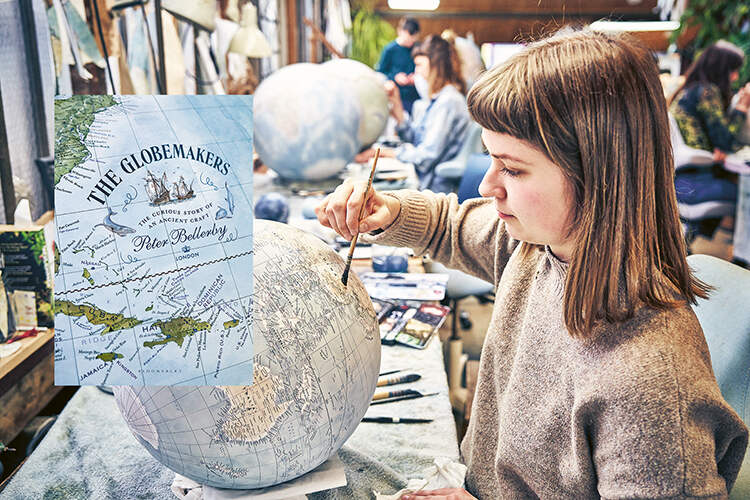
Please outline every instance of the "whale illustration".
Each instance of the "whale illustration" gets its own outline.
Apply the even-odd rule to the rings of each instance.
[[[233,197],[228,187],[228,185],[225,181],[226,196],[225,199],[228,204],[228,209],[220,207],[217,211],[215,219],[217,220],[226,218],[230,218],[233,216],[234,208],[234,204]]]
[[[112,215],[116,215],[109,206],[108,208],[108,215],[103,219],[103,223],[97,224],[93,227],[101,226],[118,236],[125,236],[125,235],[137,232],[132,228],[116,223],[111,219]]]

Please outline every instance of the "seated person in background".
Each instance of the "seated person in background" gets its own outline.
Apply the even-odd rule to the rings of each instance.
[[[687,71],[685,82],[670,99],[669,109],[677,123],[686,145],[711,152],[718,164],[722,163],[727,155],[742,147],[737,138],[743,124],[750,101],[750,84],[741,89],[734,109],[728,112],[731,95],[731,84],[738,79],[738,72],[744,60],[744,53],[740,48],[728,42],[719,41],[706,49]],[[694,204],[706,201],[726,201],[735,202],[737,198],[736,176],[717,166],[711,170],[703,168],[678,170],[675,181],[678,198],[683,203]],[[710,239],[721,221],[720,217],[701,220],[696,228],[698,233]]]
[[[319,221],[350,240],[356,232],[369,232],[368,241],[408,248],[497,285],[492,317],[482,350],[472,416],[460,450],[467,468],[466,489],[448,489],[404,495],[401,500],[442,499],[726,499],[740,470],[748,440],[748,429],[722,396],[712,369],[708,346],[691,304],[711,291],[694,277],[687,261],[672,183],[673,165],[667,113],[656,66],[647,48],[626,37],[594,32],[568,30],[539,41],[482,75],[466,98],[471,115],[482,127],[482,137],[493,161],[478,190],[485,197],[458,204],[456,195],[407,190],[378,193],[362,181],[347,180],[315,208]]]
[[[706,49],[687,71],[685,82],[670,100],[670,111],[675,118],[686,144],[691,147],[712,152],[717,162],[724,161],[726,155],[739,149],[741,145],[737,140],[737,136],[744,122],[750,102],[750,84],[746,85],[739,92],[734,110],[728,111],[731,95],[731,84],[737,80],[744,58],[744,53],[740,48],[728,42],[719,41]]]
[[[406,114],[397,88],[390,81],[385,84],[391,106],[391,114],[397,122],[396,131],[404,143],[395,149],[381,148],[381,155],[394,157],[403,162],[415,164],[421,187],[444,192],[452,191],[456,187],[445,180],[434,175],[435,166],[456,156],[461,148],[469,128],[470,119],[464,98],[465,86],[460,74],[458,57],[454,47],[447,41],[436,35],[430,35],[413,52],[415,63],[415,82],[421,98],[415,103],[411,120]],[[355,161],[363,162],[374,156],[374,149],[367,149],[356,156]]]
[[[413,47],[417,40],[420,29],[418,21],[410,17],[404,17],[399,21],[396,40],[389,43],[383,50],[379,61],[375,69],[384,74],[397,85],[405,110],[411,114],[412,105],[419,97],[414,84],[414,72],[415,66],[411,52]]]

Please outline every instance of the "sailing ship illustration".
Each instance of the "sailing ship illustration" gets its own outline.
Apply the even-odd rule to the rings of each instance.
[[[159,205],[167,203],[171,201],[181,201],[196,197],[192,187],[192,183],[188,186],[185,181],[183,176],[180,176],[179,181],[172,183],[172,187],[171,194],[168,187],[169,182],[165,172],[160,179],[156,177],[148,170],[145,183],[146,191],[152,205]]]
[[[181,176],[178,182],[173,183],[172,195],[174,199],[179,201],[191,198],[195,196],[192,186],[193,182],[192,181],[189,187],[185,182],[183,176]]]

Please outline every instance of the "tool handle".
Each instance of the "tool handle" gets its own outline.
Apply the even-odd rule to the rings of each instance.
[[[389,398],[371,401],[370,405],[381,404],[410,399],[419,398],[423,395],[417,392],[411,394],[407,394],[396,397]]]
[[[367,202],[367,197],[372,184],[377,163],[380,153],[380,148],[377,148],[364,197],[363,203],[361,204],[357,220],[358,226],[361,221],[365,206]],[[357,232],[355,233],[350,245],[350,249],[348,255],[344,271],[342,275],[342,283],[347,287],[348,281],[348,277],[350,270],[352,258],[359,234],[359,228],[357,228]]]
[[[418,374],[408,374],[406,375],[398,376],[385,379],[377,382],[377,386],[379,387],[417,381],[422,377]]]
[[[394,391],[375,393],[373,396],[373,401],[386,398],[397,397],[405,395],[414,394],[419,394],[418,392],[412,389],[406,389],[402,390]]]

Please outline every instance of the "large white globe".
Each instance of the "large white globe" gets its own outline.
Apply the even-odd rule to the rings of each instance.
[[[319,180],[335,175],[351,162],[360,148],[358,133],[362,113],[359,101],[353,89],[344,81],[322,69],[321,65],[306,63],[298,63],[281,68],[263,81],[254,94],[254,132],[255,146],[262,161],[283,178],[294,180]]]
[[[253,295],[253,326],[254,372],[253,386],[232,386],[114,387],[118,407],[133,434],[156,459],[176,472],[203,484],[225,488],[260,488],[293,479],[317,467],[337,451],[354,431],[367,409],[375,389],[380,365],[380,340],[374,311],[366,290],[354,273],[350,273],[347,287],[340,282],[345,262],[316,237],[284,224],[262,220],[254,220]],[[221,342],[214,338],[206,342]]]
[[[362,112],[359,125],[358,136],[359,141],[363,147],[373,144],[382,133],[385,128],[389,114],[388,103],[388,98],[384,88],[386,77],[382,73],[378,73],[363,63],[350,59],[333,59],[322,64],[322,68],[338,79],[345,82],[355,93],[359,101]]]

